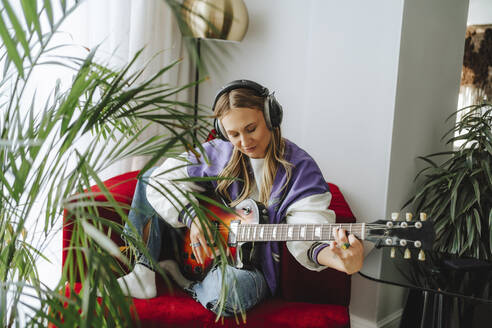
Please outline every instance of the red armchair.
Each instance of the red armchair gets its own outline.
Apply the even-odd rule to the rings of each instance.
[[[222,321],[215,322],[215,315],[178,288],[174,288],[174,292],[170,293],[163,283],[158,281],[158,296],[148,300],[133,299],[133,303],[143,327],[270,327],[349,327],[350,276],[332,269],[327,269],[321,272],[313,272],[302,267],[290,254],[284,245],[281,256],[282,264],[279,293],[260,304],[247,313],[247,323],[241,323],[237,324],[234,318],[226,318]],[[104,182],[117,201],[130,204],[136,184],[137,171],[117,176]],[[332,195],[331,209],[335,211],[338,223],[351,223],[356,222],[354,216],[340,191],[336,185],[329,184]],[[63,264],[67,255],[67,249],[71,235],[70,224],[65,224],[63,230]],[[122,220],[116,213],[107,209],[101,209],[100,213],[103,217],[116,221]],[[119,244],[123,244],[119,236],[112,236],[113,240]],[[65,222],[69,222],[68,213],[65,211]],[[104,201],[105,197],[101,195],[98,200]],[[80,285],[75,287],[76,292],[80,289]],[[97,187],[93,187],[93,191],[99,191]]]

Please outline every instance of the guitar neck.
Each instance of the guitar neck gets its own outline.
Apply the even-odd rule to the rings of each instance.
[[[366,223],[356,223],[352,224],[239,224],[236,236],[237,242],[266,241],[329,241],[334,240],[332,232],[334,228],[340,228],[346,230],[348,234],[353,234],[359,239],[364,240],[366,236],[365,227]]]

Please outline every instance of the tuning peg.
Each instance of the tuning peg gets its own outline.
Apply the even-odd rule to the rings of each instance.
[[[406,221],[409,222],[412,220],[413,216],[413,214],[408,212],[406,214]]]
[[[398,220],[400,215],[400,213],[398,212],[393,212],[391,215],[391,219],[394,221]]]
[[[420,250],[419,254],[418,255],[418,260],[423,261],[425,261],[425,254],[423,250]]]
[[[411,253],[409,249],[407,248],[406,247],[404,254],[404,259],[410,259],[411,257]]]
[[[423,212],[421,212],[420,215],[420,220],[422,221],[426,221],[427,219],[427,214]]]
[[[392,247],[390,251],[390,256],[391,258],[395,258],[396,256],[396,251],[395,247]]]

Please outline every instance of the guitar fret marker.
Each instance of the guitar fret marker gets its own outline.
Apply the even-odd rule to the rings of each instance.
[[[304,226],[302,226],[300,230],[300,236],[301,238],[305,238],[306,227]]]
[[[264,229],[265,228],[261,227],[260,232],[260,238],[263,239],[263,235]]]
[[[314,233],[317,238],[321,238],[321,228],[320,226],[316,226],[314,232]]]
[[[287,235],[288,233],[288,238],[292,238],[293,236],[293,228],[291,227],[288,228],[288,232]]]
[[[272,235],[275,240],[276,236],[277,228],[276,226],[273,228]]]

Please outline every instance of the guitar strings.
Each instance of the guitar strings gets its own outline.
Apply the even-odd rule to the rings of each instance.
[[[414,226],[413,222],[407,222],[406,226],[396,224],[390,227],[385,224],[379,223],[346,223],[316,224],[312,223],[304,224],[273,224],[243,223],[238,225],[238,230],[235,235],[236,241],[239,242],[262,241],[317,241],[332,241],[335,239],[332,233],[332,228],[342,228],[348,232],[356,235],[356,237],[361,238],[370,234],[371,230],[398,229],[406,229]],[[222,223],[219,227],[215,226],[213,231],[222,232],[231,232],[230,227],[226,226]],[[406,242],[415,244],[418,240],[413,240],[407,239]],[[304,228],[304,230],[301,237],[301,229]],[[407,221],[396,221],[399,222],[405,222]],[[321,231],[316,232],[319,228]]]
[[[358,237],[362,237],[362,231],[365,235],[372,229],[376,228],[383,229],[387,228],[386,224],[374,223],[338,224],[254,224],[250,224],[246,223],[238,226],[238,230],[236,234],[236,238],[238,242],[245,241],[261,241],[262,239],[266,241],[271,241],[306,240],[323,240],[330,241],[334,240],[332,232],[332,228],[343,228],[349,232],[354,234]],[[231,228],[224,226],[219,226],[219,231],[231,232]],[[304,228],[303,236],[301,238],[301,229]],[[296,228],[295,232],[288,228]],[[318,229],[322,230],[318,233],[314,232]],[[262,236],[266,234],[266,238]]]
[[[350,229],[350,225],[338,224],[240,224],[238,227],[243,230],[254,227],[264,227],[264,229],[269,229],[273,230],[275,228],[283,230],[292,227],[299,227],[298,230],[302,227],[313,229],[320,227],[326,229],[326,226],[330,226],[327,228],[342,228],[348,231],[362,231],[363,227],[361,223]],[[365,230],[371,230],[366,228],[372,228],[372,229],[379,228],[383,229],[388,227],[383,224],[365,224]],[[231,231],[230,227],[221,226],[217,229],[224,231]],[[405,227],[395,226],[391,229],[401,228]]]

